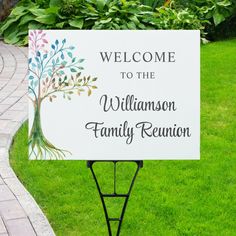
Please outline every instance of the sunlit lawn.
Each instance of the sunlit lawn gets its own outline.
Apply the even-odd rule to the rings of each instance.
[[[204,235],[215,236],[236,235],[236,40],[223,41],[202,46],[201,59],[201,161],[145,161],[135,184],[126,213],[121,235],[127,236],[186,235]],[[27,161],[27,127],[25,123],[17,135],[11,153],[11,164],[20,179],[35,198],[48,218],[57,235],[80,235],[87,236],[96,235],[100,236],[107,235],[105,220],[98,193],[90,171],[86,167],[86,161]],[[122,191],[128,182],[127,167],[122,166],[119,173],[120,186]],[[98,166],[97,171],[104,171],[102,180],[103,184],[112,176],[108,166]],[[116,202],[114,206],[109,208],[110,213],[117,218],[120,203]],[[104,190],[110,190],[107,183]]]

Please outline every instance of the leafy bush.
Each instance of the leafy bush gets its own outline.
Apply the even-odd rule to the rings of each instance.
[[[3,35],[5,42],[13,44],[26,45],[28,41],[28,29],[49,29],[56,28],[85,29],[140,29],[165,29],[169,28],[176,29],[202,29],[201,22],[189,12],[186,9],[179,12],[167,7],[158,8],[154,11],[152,11],[152,7],[140,4],[140,2],[135,0],[134,1],[116,0],[112,1],[98,0],[82,0],[80,1],[52,0],[48,2],[43,0],[37,0],[33,1],[25,0],[20,2],[7,19],[2,25],[1,30],[1,34]]]
[[[196,12],[199,16],[209,20],[212,20],[215,26],[216,26],[223,22],[224,21],[233,14],[233,10],[234,6],[233,0],[196,0],[195,3],[190,6],[192,8],[197,10],[197,12]]]
[[[4,21],[0,27],[0,32],[4,38],[5,42],[13,44],[26,45],[28,41],[28,29],[107,29],[113,29],[115,30],[122,29],[200,29],[203,38],[209,33],[213,32],[216,27],[229,19],[234,13],[235,5],[232,0],[198,0],[196,1],[170,0],[88,0],[22,0],[13,10],[10,16]]]
[[[236,35],[235,21],[236,15],[236,0],[194,0],[196,1],[190,0],[175,0],[175,9],[181,9],[186,8],[191,9],[197,17],[201,20],[206,19],[210,24],[206,24],[205,31],[208,35],[208,38],[214,39],[220,35],[223,39],[225,36]]]
[[[140,0],[140,2],[144,5],[146,5],[152,7],[153,10],[158,7],[160,7],[164,5],[165,4],[165,0]]]
[[[236,36],[236,1],[234,0],[229,0],[217,1],[215,0],[214,4],[208,2],[208,9],[206,12],[206,18],[208,18],[212,24],[207,27],[206,29],[208,33],[208,38],[212,40],[214,40],[218,38],[223,38],[231,36]]]
[[[209,22],[206,20],[199,20],[199,18],[190,10],[188,8],[177,10],[173,8],[169,7],[159,7],[161,8],[157,8],[155,13],[154,13],[156,17],[151,19],[146,19],[152,24],[158,26],[159,29],[198,29],[203,30],[204,28],[203,24]]]

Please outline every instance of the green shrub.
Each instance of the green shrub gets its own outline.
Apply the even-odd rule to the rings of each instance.
[[[236,34],[235,22],[236,14],[236,0],[194,0],[196,1],[190,0],[175,0],[174,4],[176,9],[181,9],[186,8],[191,9],[197,17],[201,20],[207,20],[210,24],[205,24],[205,31],[210,39],[223,38],[229,36],[235,36]]]
[[[153,10],[158,7],[160,7],[164,5],[165,1],[166,0],[140,0],[140,2],[144,5],[150,6]]]
[[[157,0],[149,3],[149,6],[141,4],[139,0],[132,0],[128,1],[124,0],[55,0],[48,1],[42,0],[36,0],[32,1],[28,0],[23,0],[15,7],[11,14],[3,23],[0,28],[0,32],[4,38],[6,43],[21,45],[26,45],[28,41],[28,29],[102,29],[112,29],[116,30],[121,29],[129,29],[133,30],[138,29],[199,29],[202,31],[202,35],[204,38],[204,28],[207,21],[198,17],[192,9],[188,8],[176,9],[174,2],[169,1],[165,1],[165,5],[160,7],[155,8],[154,6],[163,2]]]
[[[159,7],[161,8],[157,8],[154,14],[155,14],[155,18],[151,19],[146,19],[151,21],[149,22],[154,25],[158,26],[159,29],[198,29],[203,30],[204,28],[203,24],[208,23],[208,21],[206,20],[201,20],[189,9],[188,8],[177,10],[173,8],[169,7]]]

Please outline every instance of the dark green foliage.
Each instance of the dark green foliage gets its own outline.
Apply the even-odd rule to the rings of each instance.
[[[169,7],[161,7],[154,10],[153,9],[158,3],[158,1],[154,2],[151,6],[143,5],[137,0],[130,1],[122,0],[106,0],[72,0],[68,1],[64,0],[53,0],[46,2],[43,0],[35,0],[34,2],[29,0],[23,0],[16,7],[6,21],[2,24],[1,33],[7,43],[22,45],[27,44],[27,39],[28,29],[52,29],[56,28],[71,29],[112,29],[116,30],[121,29],[132,29],[130,30],[140,29],[203,29],[202,25],[200,20],[191,13],[188,9],[184,9],[179,12]]]
[[[60,8],[59,12],[62,16],[71,17],[77,14],[75,13],[78,13],[78,3],[75,1],[71,0],[67,1],[68,0],[62,0],[61,3],[62,3]]]
[[[236,37],[236,15],[232,16],[234,17],[231,17],[212,30],[212,32],[209,32],[209,36],[211,39],[212,40],[224,39],[225,37],[228,38],[232,37]]]
[[[140,2],[144,5],[146,5],[152,7],[152,9],[155,9],[157,7],[163,6],[165,2],[165,0],[140,0]]]
[[[32,2],[36,3],[40,8],[48,8],[49,6],[49,2],[51,1],[45,0],[33,0]]]
[[[210,24],[207,24],[205,30],[208,34],[208,38],[212,40],[219,38],[223,38],[236,35],[235,21],[236,15],[236,0],[195,0],[197,1],[189,0],[175,0],[175,8],[180,9],[186,7],[192,10],[199,19],[204,19],[208,20]]]
[[[191,18],[193,14],[203,25],[204,31],[208,38],[212,40],[219,38],[221,39],[226,37],[235,36],[236,34],[235,20],[236,16],[236,0],[176,0],[172,1],[150,0],[142,0],[141,3],[151,6],[155,4],[159,7],[165,3],[168,3],[170,9],[177,12],[187,11],[186,17],[182,17],[183,21],[188,21],[187,18]]]
[[[179,0],[117,0],[22,0],[14,9],[11,14],[0,26],[0,33],[4,38],[5,42],[13,44],[26,45],[28,40],[27,35],[29,29],[112,29],[116,30],[121,29],[129,29],[133,30],[138,29],[200,29],[202,38],[214,39],[221,36],[235,35],[236,2],[233,0],[199,0],[195,1],[189,0],[185,1]]]

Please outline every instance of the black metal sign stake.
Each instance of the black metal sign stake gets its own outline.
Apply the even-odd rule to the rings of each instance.
[[[111,226],[110,222],[113,221],[118,221],[118,228],[116,236],[120,235],[121,226],[123,221],[125,212],[132,188],[134,184],[136,178],[139,171],[143,166],[143,161],[125,161],[121,160],[123,161],[88,161],[87,163],[87,167],[90,168],[98,190],[100,196],[104,211],[107,225],[108,229],[109,236],[112,236]],[[106,193],[102,193],[101,189],[98,182],[97,178],[93,169],[93,164],[96,162],[112,162],[114,166],[114,184],[113,193],[110,194]],[[117,162],[133,162],[137,164],[137,167],[129,188],[128,193],[117,193],[116,188],[117,190],[116,175],[116,166]],[[125,198],[125,199],[121,214],[119,218],[109,218],[107,208],[105,202],[105,198]]]

